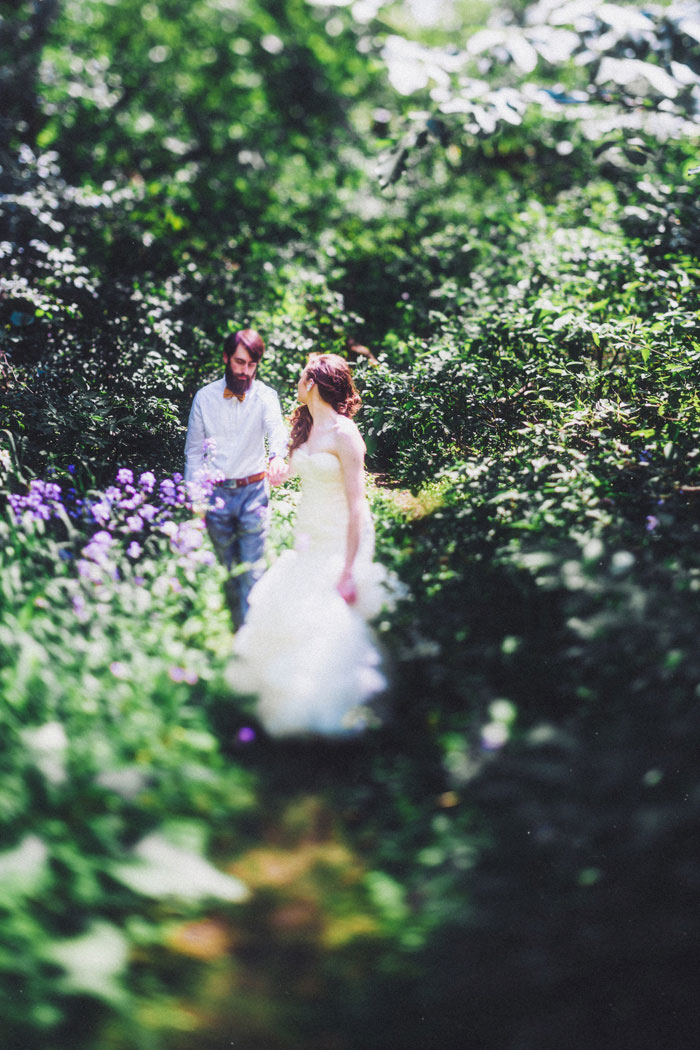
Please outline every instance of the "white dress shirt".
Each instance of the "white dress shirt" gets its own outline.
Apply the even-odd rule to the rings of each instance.
[[[287,431],[283,421],[278,396],[274,390],[255,378],[242,402],[235,396],[229,399],[224,398],[225,379],[221,378],[201,388],[196,394],[190,412],[185,449],[185,480],[191,482],[214,476],[228,479],[241,478],[259,473],[266,468],[265,438],[268,444],[270,456],[286,456]]]

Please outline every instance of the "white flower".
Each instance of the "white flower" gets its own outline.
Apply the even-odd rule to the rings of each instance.
[[[194,901],[204,898],[214,898],[227,901],[242,901],[248,896],[248,891],[244,884],[239,880],[220,871],[199,855],[174,845],[158,833],[153,833],[140,841],[133,851],[134,862],[117,865],[113,870],[114,876],[135,892],[145,896],[159,898],[171,896]]]
[[[502,722],[492,722],[483,726],[481,733],[482,746],[487,750],[496,750],[503,746],[508,740],[510,733],[507,725]]]
[[[48,858],[48,850],[44,842],[34,834],[28,834],[22,840],[20,844],[13,849],[0,853],[0,882],[5,890],[10,888],[21,894],[31,894],[36,890],[45,872],[46,862]]]
[[[22,732],[23,741],[30,752],[36,766],[48,782],[55,785],[63,783],[66,779],[65,760],[68,747],[68,738],[64,728],[59,722],[50,722],[40,727],[27,729]]]

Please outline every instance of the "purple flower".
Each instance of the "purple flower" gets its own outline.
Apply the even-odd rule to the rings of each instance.
[[[76,468],[74,464],[69,464],[67,468],[68,472],[68,473],[72,475],[75,474]]]
[[[199,549],[192,554],[192,561],[199,565],[208,566],[214,566],[216,559],[214,554],[211,550],[205,549]]]
[[[130,498],[121,500],[120,509],[123,511],[131,511],[137,508],[141,503],[143,499],[143,495],[138,492],[134,492]]]
[[[173,506],[179,503],[183,502],[184,496],[183,487],[176,484],[173,479],[167,478],[160,482],[159,489],[160,496],[162,503],[166,506]]]
[[[21,496],[14,494],[10,494],[8,497],[8,503],[16,519],[20,519],[23,506],[23,501]]]
[[[168,674],[171,680],[177,683],[184,682],[190,685],[194,685],[198,680],[198,675],[192,670],[178,666],[173,666],[169,668]]]
[[[120,468],[116,476],[117,483],[121,485],[132,485],[134,480],[133,471],[128,468]]]
[[[115,486],[109,486],[104,493],[105,497],[112,502],[114,502],[120,499],[122,494],[120,489]]]
[[[156,485],[156,479],[154,473],[147,471],[140,475],[139,484],[146,492],[151,493]]]
[[[648,515],[646,519],[646,531],[652,532],[658,527],[659,523],[659,519],[653,515]]]
[[[241,743],[252,743],[256,738],[256,732],[250,727],[245,726],[241,727],[236,735],[236,740]]]
[[[192,553],[200,548],[203,542],[201,534],[193,529],[189,528],[180,530],[179,535],[171,540],[171,544],[178,553],[187,554]]]
[[[148,503],[142,505],[139,512],[142,518],[149,523],[152,522],[158,513],[158,509],[155,505]]]
[[[109,549],[113,542],[113,538],[107,530],[102,530],[95,533],[88,544],[83,548],[82,553],[83,557],[99,563],[103,562],[108,555]]]
[[[138,514],[127,517],[126,524],[129,530],[133,532],[141,531],[143,527],[143,520]]]
[[[100,501],[91,506],[90,510],[94,520],[103,525],[107,524],[111,516],[111,509],[108,502]]]
[[[18,520],[25,512],[35,521],[47,521],[58,513],[57,508],[61,503],[62,491],[59,484],[51,482],[45,482],[39,479],[35,479],[30,483],[26,497],[13,494],[8,497],[9,504],[13,513]]]
[[[127,555],[133,559],[137,559],[140,555],[142,551],[141,545],[137,541],[132,541],[127,549]]]
[[[77,567],[79,576],[89,582],[96,584],[101,583],[101,575],[99,567],[95,563],[91,561],[80,559],[77,563]]]

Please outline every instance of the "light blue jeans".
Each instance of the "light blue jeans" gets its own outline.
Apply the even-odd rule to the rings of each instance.
[[[205,522],[217,556],[229,573],[225,587],[227,599],[235,627],[240,626],[246,616],[250,590],[262,573],[265,542],[269,527],[269,504],[267,483],[263,480],[239,488],[229,487],[224,484],[215,486],[205,516]],[[245,566],[244,571],[234,572],[237,566]]]

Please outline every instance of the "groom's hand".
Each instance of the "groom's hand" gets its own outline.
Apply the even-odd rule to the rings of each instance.
[[[272,485],[277,485],[283,483],[287,478],[287,468],[283,459],[278,456],[273,456],[269,462],[268,467],[268,475]]]

